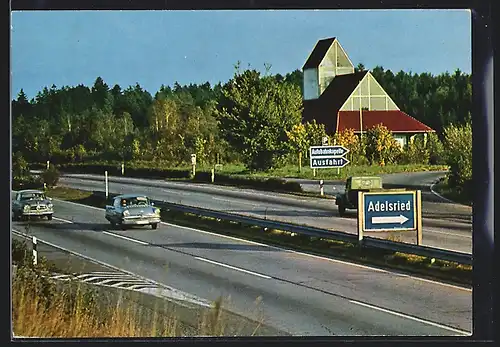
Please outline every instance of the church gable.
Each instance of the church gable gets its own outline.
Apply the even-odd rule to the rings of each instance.
[[[318,99],[336,76],[344,75],[354,73],[354,67],[346,52],[335,37],[326,39],[319,40],[307,60],[303,67],[304,81],[303,79],[304,100],[311,100]]]
[[[364,78],[360,82],[349,97],[341,107],[340,111],[370,110],[376,111],[391,110],[399,110],[399,108],[371,74],[368,71]]]
[[[348,56],[338,41],[339,40],[334,40],[334,41],[329,48],[326,53],[324,57],[319,65],[318,70],[320,89],[320,94],[323,93],[330,83],[336,76],[341,75],[350,74],[354,72],[354,67]]]

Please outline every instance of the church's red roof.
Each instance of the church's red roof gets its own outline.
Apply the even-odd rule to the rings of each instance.
[[[336,131],[340,132],[348,129],[352,129],[356,132],[360,132],[360,117],[363,125],[363,132],[381,123],[394,133],[407,133],[430,132],[434,132],[434,130],[407,114],[399,110],[392,110],[390,111],[362,111],[360,116],[360,111],[342,111],[338,112],[337,127]]]

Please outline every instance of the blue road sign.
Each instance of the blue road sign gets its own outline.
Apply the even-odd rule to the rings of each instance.
[[[321,157],[317,158],[311,158],[311,168],[342,168],[346,166],[350,161],[348,160],[344,157]]]
[[[363,209],[363,231],[403,231],[416,230],[417,226],[417,218],[416,195],[416,191],[404,191],[402,192],[369,192],[363,193],[362,201],[360,202]]]

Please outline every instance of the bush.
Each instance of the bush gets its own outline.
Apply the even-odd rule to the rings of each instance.
[[[28,164],[21,152],[17,151],[14,156],[13,154],[12,163],[12,171],[13,177],[21,177],[25,176],[29,173]]]
[[[396,162],[397,158],[401,153],[401,148],[393,136],[391,131],[387,127],[382,124],[378,124],[366,132],[366,156],[371,164],[378,164],[382,166]]]
[[[41,175],[41,177],[43,181],[48,187],[52,187],[57,185],[58,182],[60,177],[60,173],[54,165],[51,165],[48,170],[43,171]]]
[[[12,190],[33,189],[38,189],[42,187],[43,186],[43,182],[41,178],[42,177],[31,175],[32,174],[20,177],[13,177],[12,184]]]
[[[446,150],[446,161],[450,168],[448,180],[449,183],[452,188],[464,189],[466,185],[471,183],[465,183],[472,180],[472,127],[470,123],[462,125],[451,125],[445,128],[444,133],[444,142]]]
[[[428,134],[427,146],[429,150],[429,165],[444,165],[446,162],[444,147],[438,136],[434,133]]]
[[[424,142],[423,138],[419,136],[415,136],[413,140],[406,145],[404,149],[399,158],[399,163],[402,164],[424,164],[424,165],[429,163],[430,153],[428,148]]]

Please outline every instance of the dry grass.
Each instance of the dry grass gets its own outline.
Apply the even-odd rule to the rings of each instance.
[[[119,301],[116,306],[103,309],[97,306],[96,302],[89,300],[89,291],[79,285],[65,285],[63,290],[58,291],[55,284],[47,280],[43,281],[36,273],[26,269],[20,269],[21,274],[15,277],[13,281],[13,329],[15,334],[19,336],[54,337],[66,338],[73,337],[124,337],[175,336],[177,321],[174,317],[169,323],[161,327],[156,326],[157,318],[154,312],[150,327],[143,324],[137,317],[143,315],[139,308],[132,303],[124,304]]]
[[[121,295],[113,302],[104,300],[103,296],[90,287],[85,286],[78,282],[68,282],[63,284],[43,277],[40,271],[29,267],[19,267],[12,283],[13,331],[16,336],[23,336],[49,338],[144,337],[214,336],[236,336],[246,327],[242,324],[235,333],[233,328],[228,329],[229,321],[227,312],[222,308],[222,299],[215,301],[213,307],[204,311],[198,318],[198,323],[188,325],[180,319],[174,308],[160,310],[157,306],[151,309]],[[261,323],[254,329],[253,334],[257,333]]]

